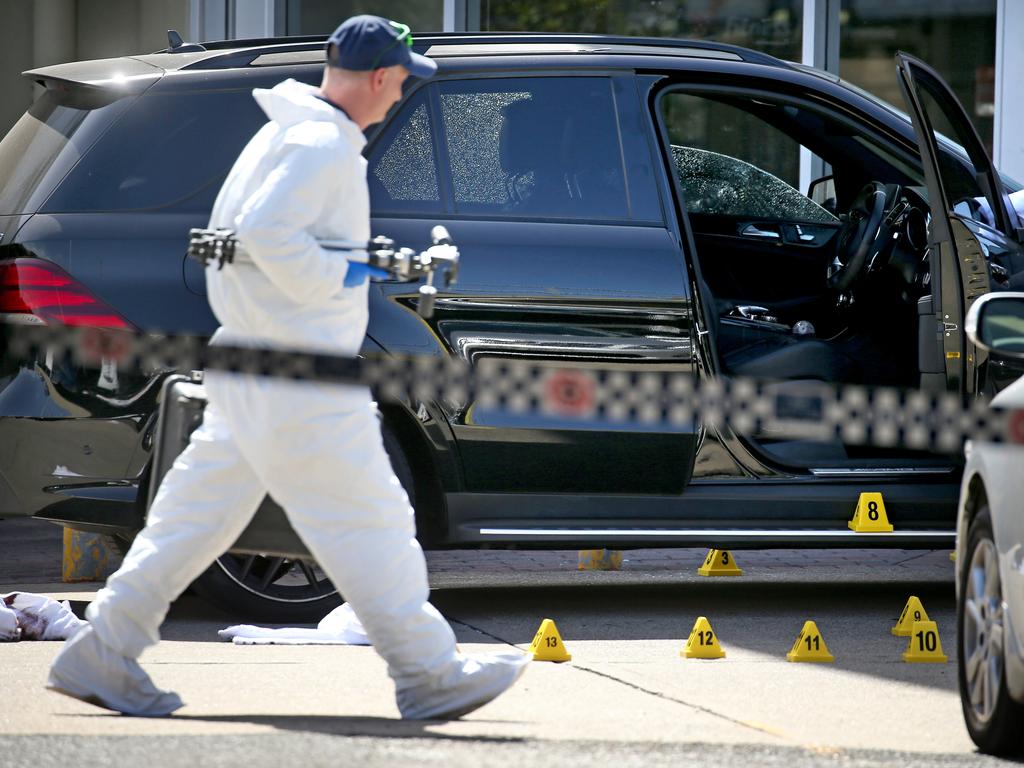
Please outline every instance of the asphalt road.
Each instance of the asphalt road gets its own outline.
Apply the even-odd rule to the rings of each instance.
[[[25,643],[0,645],[0,765],[66,766],[385,765],[503,766],[524,764],[707,765],[963,766],[1003,764],[975,753],[962,723],[956,684],[953,573],[947,551],[736,552],[744,577],[708,580],[694,574],[704,553],[693,550],[627,552],[621,572],[576,572],[576,552],[463,552],[430,554],[433,601],[450,620],[464,651],[528,645],[542,618],[554,618],[573,659],[565,664],[534,662],[513,691],[459,722],[401,722],[385,670],[371,649],[352,647],[241,647],[217,641],[216,630],[245,617],[228,617],[187,596],[175,605],[164,628],[165,641],[142,659],[159,684],[179,691],[187,706],[169,720],[123,718],[41,690],[56,643]],[[99,586],[57,584],[60,536],[32,521],[0,521],[0,592],[21,589],[72,599],[79,610]],[[938,626],[949,664],[909,665],[899,659],[907,641],[889,633],[908,595],[917,594]],[[828,665],[787,663],[785,656],[806,618],[815,620],[837,662]],[[679,654],[697,615],[708,616],[728,656],[720,661],[683,660]]]

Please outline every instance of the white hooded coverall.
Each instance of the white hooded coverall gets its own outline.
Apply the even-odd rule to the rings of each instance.
[[[467,673],[449,625],[429,602],[425,560],[415,536],[414,514],[383,448],[378,419],[368,389],[209,373],[205,381],[209,401],[202,424],[161,484],[147,521],[121,566],[90,607],[87,614],[102,642],[132,659],[159,640],[158,629],[171,602],[237,539],[268,492],[286,511],[292,525],[357,614],[395,682],[399,706],[405,716],[421,716],[426,691],[449,684]],[[214,206],[209,226],[232,228],[256,265],[235,264],[205,272],[211,305],[221,325],[212,343],[254,344],[356,355],[367,327],[367,283],[345,288],[346,256],[319,248],[316,237],[365,242],[369,239],[369,209],[363,132],[340,110],[317,97],[315,88],[290,80],[253,95],[271,120],[249,142],[228,176]]]

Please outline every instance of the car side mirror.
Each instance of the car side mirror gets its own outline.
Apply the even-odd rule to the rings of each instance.
[[[836,192],[834,178],[833,174],[816,179],[809,184],[807,196],[814,202],[826,209],[831,213],[835,214],[837,207]]]
[[[971,341],[980,348],[1003,357],[1024,360],[1024,293],[991,293],[982,297],[972,305],[966,319],[966,332]]]

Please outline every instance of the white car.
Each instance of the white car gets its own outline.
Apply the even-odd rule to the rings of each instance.
[[[1024,550],[1024,443],[968,443],[958,513],[956,555],[957,570],[959,683],[965,721],[972,739],[983,752],[998,754],[1020,754],[1024,749]],[[1024,371],[1024,293],[994,293],[977,300],[967,317],[966,330],[980,357],[987,354],[989,365]],[[1024,377],[1002,390],[992,401],[992,406],[1024,412]],[[1010,431],[1024,437],[1024,422]]]

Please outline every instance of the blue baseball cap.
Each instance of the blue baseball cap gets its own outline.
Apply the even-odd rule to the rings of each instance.
[[[403,24],[372,15],[358,15],[348,19],[339,26],[327,40],[327,62],[329,66],[355,71],[367,71],[383,67],[402,65],[415,77],[428,78],[436,72],[437,66],[434,61],[411,50],[413,42],[410,28]]]

